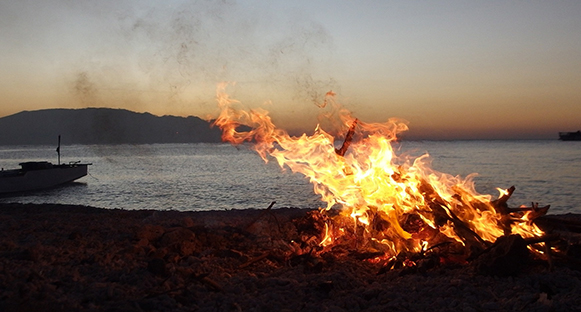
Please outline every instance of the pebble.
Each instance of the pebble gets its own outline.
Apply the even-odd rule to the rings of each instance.
[[[380,268],[361,261],[338,257],[323,262],[319,271],[309,270],[306,265],[289,266],[287,260],[291,249],[271,249],[274,245],[281,246],[280,241],[290,241],[296,237],[296,230],[289,226],[293,211],[276,210],[277,220],[266,218],[258,221],[263,232],[245,233],[231,229],[241,229],[258,215],[247,211],[193,213],[103,210],[89,207],[71,210],[66,207],[29,206],[27,214],[0,205],[0,228],[5,229],[0,237],[0,311],[10,311],[17,307],[45,308],[54,306],[56,310],[87,311],[265,311],[269,310],[290,311],[437,311],[566,311],[580,307],[581,272],[559,265],[551,272],[541,265],[515,276],[495,277],[475,274],[470,267],[437,267],[424,272],[401,275],[396,272],[378,273]],[[268,257],[240,269],[242,264],[266,251],[272,252]],[[46,232],[47,224],[43,219],[58,224]],[[270,239],[271,233],[277,234],[276,240]],[[206,232],[195,232],[205,226]]]

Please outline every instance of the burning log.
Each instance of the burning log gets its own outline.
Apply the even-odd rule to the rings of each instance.
[[[530,207],[509,208],[510,213],[513,214],[519,214],[521,219],[525,219],[529,222],[531,222],[547,214],[548,210],[551,206],[549,205],[543,207],[539,207],[537,203],[532,203]],[[518,218],[516,221],[518,222]]]
[[[526,221],[531,221],[544,215],[545,215],[550,207],[549,205],[544,207],[539,208],[538,203],[534,203],[529,207],[509,208],[507,202],[515,191],[515,187],[511,186],[509,189],[505,190],[501,196],[496,200],[490,203],[501,217],[499,221],[503,228],[505,235],[511,235],[511,223]],[[526,214],[526,218],[522,217]]]
[[[533,256],[526,246],[535,245],[534,249],[544,252],[544,257],[549,263],[549,268],[553,267],[550,243],[556,237],[549,235],[525,238],[511,233],[511,224],[519,222],[531,222],[548,211],[549,206],[540,208],[535,204],[530,207],[509,208],[507,201],[516,188],[512,187],[497,200],[492,202],[464,201],[461,189],[453,198],[458,202],[449,202],[439,195],[430,184],[423,179],[420,184],[420,189],[428,208],[405,213],[397,219],[392,219],[376,208],[370,206],[366,214],[367,225],[360,224],[355,219],[339,215],[332,217],[328,216],[326,211],[312,211],[297,228],[312,234],[303,240],[303,244],[312,246],[306,255],[309,259],[328,252],[346,255],[358,260],[373,261],[379,260],[385,262],[379,274],[388,270],[405,268],[406,271],[413,271],[419,268],[425,269],[439,263],[444,264],[448,263],[463,264],[474,261],[473,265],[480,274],[498,275],[502,276],[516,274],[522,269],[511,266],[506,267],[506,262],[515,262],[524,267]],[[495,213],[498,217],[497,221],[505,233],[494,241],[485,240],[472,227],[469,218],[471,214],[461,214],[468,208]],[[390,257],[381,249],[374,249],[374,242],[383,238],[390,239],[395,246],[402,245],[394,250],[409,250]],[[318,234],[327,233],[333,237],[331,248],[318,249],[316,243],[325,239],[314,239]],[[450,225],[455,234],[462,241],[463,245],[441,233],[439,227]],[[399,238],[386,233],[393,232],[397,226],[411,235],[411,239]],[[419,240],[426,244],[422,249],[414,251],[410,244]],[[423,219],[428,216],[435,222],[429,226]],[[341,229],[341,236],[337,236],[333,229]],[[353,227],[346,226],[349,222],[355,222]]]
[[[472,251],[475,251],[481,250],[488,247],[488,243],[483,239],[454,213],[451,209],[447,208],[448,206],[444,200],[440,197],[430,184],[423,180],[420,188],[427,199],[437,225],[443,225],[446,221],[450,221],[454,226],[454,232],[468,245],[469,249],[476,249]]]

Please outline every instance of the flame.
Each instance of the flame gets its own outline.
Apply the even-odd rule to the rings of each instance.
[[[337,104],[332,92],[327,93],[323,106],[332,106],[334,111],[326,115],[339,125],[338,133],[346,134],[342,148],[335,148],[337,137],[317,126],[312,135],[291,136],[274,125],[267,111],[260,109],[244,110],[234,108],[241,103],[230,98],[225,91],[227,84],[223,83],[217,87],[217,100],[221,113],[214,123],[222,129],[222,139],[233,144],[252,142],[253,147],[266,162],[274,158],[281,168],[289,168],[292,172],[301,173],[311,181],[315,193],[320,195],[326,204],[323,211],[336,207],[342,211],[340,215],[352,219],[353,229],[342,228],[338,229],[326,224],[320,246],[329,246],[339,241],[347,233],[358,233],[367,238],[368,243],[390,255],[396,255],[402,251],[417,252],[425,251],[443,238],[465,244],[493,242],[499,237],[508,232],[530,237],[542,235],[542,231],[522,216],[508,222],[506,217],[499,214],[492,203],[490,195],[479,194],[475,191],[472,174],[464,178],[431,170],[429,154],[415,158],[397,155],[393,146],[398,134],[408,129],[406,123],[395,118],[383,123],[365,123],[354,118],[351,113]],[[501,196],[506,195],[508,190],[499,189]],[[239,131],[240,126],[246,126],[247,131]]]
[[[321,246],[325,247],[331,245],[333,242],[333,234],[332,236],[329,230],[329,224],[327,223],[325,223],[325,230],[324,237],[322,240],[319,244]]]

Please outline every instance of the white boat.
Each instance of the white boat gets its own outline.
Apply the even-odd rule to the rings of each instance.
[[[57,186],[74,181],[88,174],[88,167],[91,163],[72,162],[65,164],[60,164],[60,134],[58,137],[58,146],[56,150],[58,154],[58,164],[53,164],[47,161],[33,161],[20,163],[20,169],[0,170],[0,194],[14,193],[19,192],[33,191]]]
[[[73,181],[87,175],[88,171],[88,164],[77,163],[61,164],[55,165],[49,162],[43,161],[38,162],[26,162],[20,163],[21,169],[0,170],[0,194],[31,191],[53,187]]]

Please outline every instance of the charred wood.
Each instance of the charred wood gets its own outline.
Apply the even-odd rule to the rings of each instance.
[[[485,241],[464,222],[450,209],[448,207],[445,200],[441,198],[431,185],[424,181],[423,180],[420,189],[428,202],[437,224],[439,226],[443,225],[446,221],[450,221],[453,224],[455,233],[466,243],[473,252],[477,252],[478,250],[482,250],[488,247],[488,242]]]
[[[358,119],[355,119],[351,125],[345,137],[344,141],[342,145],[339,149],[335,149],[336,154],[340,156],[344,156],[348,149],[351,143],[353,135],[354,135],[355,128],[358,122]]]
[[[222,286],[219,283],[208,277],[210,275],[206,273],[203,274],[193,274],[192,273],[191,278],[203,284],[213,291],[218,292],[223,292],[224,290]]]
[[[566,214],[564,215],[548,215],[544,216],[534,219],[534,223],[545,231],[559,231],[573,233],[581,233],[581,216],[574,214]]]
[[[498,213],[502,215],[508,215],[510,211],[509,210],[507,202],[510,198],[514,192],[516,188],[512,185],[510,188],[506,190],[506,193],[501,196],[496,200],[492,201],[491,203]]]
[[[271,252],[267,251],[256,257],[255,257],[240,265],[239,268],[245,268],[255,263],[267,258],[269,255],[270,257],[270,253]]]
[[[477,273],[485,275],[506,276],[514,276],[519,274],[524,267],[532,260],[531,255],[527,247],[527,242],[519,235],[500,236],[493,245],[484,252],[476,259],[472,263]]]

